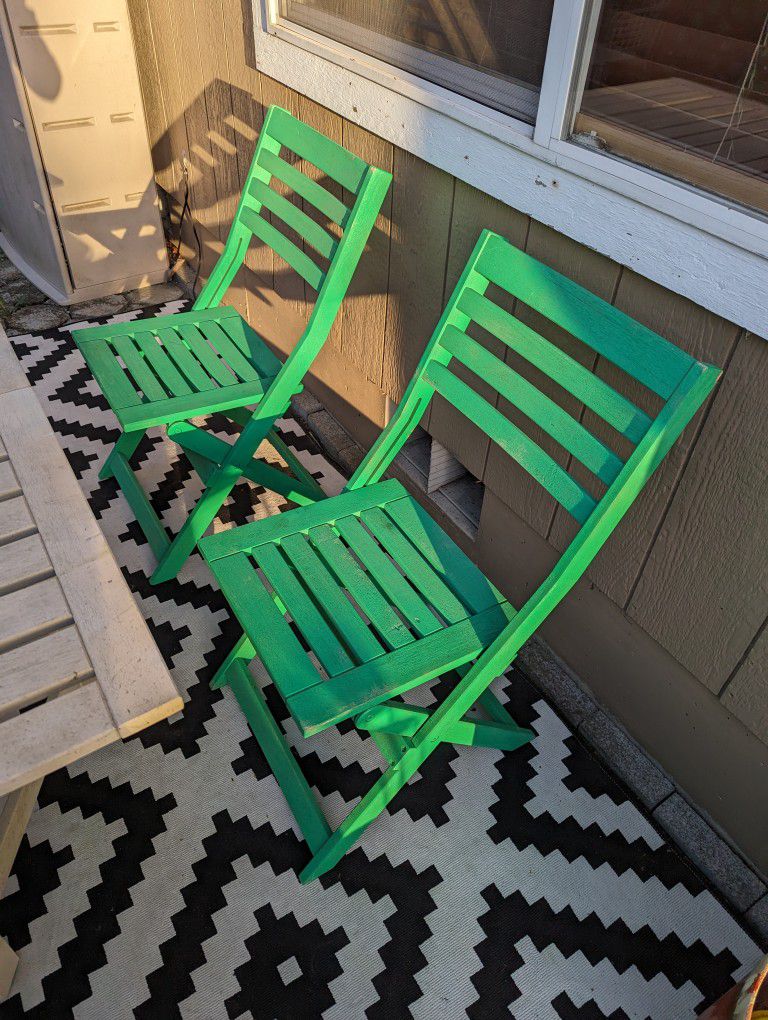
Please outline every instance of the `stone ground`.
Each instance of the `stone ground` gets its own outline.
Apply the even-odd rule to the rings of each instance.
[[[93,299],[68,306],[57,305],[24,276],[0,250],[0,321],[9,336],[40,332],[68,324],[116,314],[138,308],[158,305],[185,297],[182,290],[176,283],[167,283]]]

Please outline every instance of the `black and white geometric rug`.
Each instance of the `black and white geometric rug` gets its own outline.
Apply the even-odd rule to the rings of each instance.
[[[115,422],[65,328],[12,341],[187,703],[182,715],[47,777],[0,908],[0,930],[21,957],[12,995],[0,1008],[0,1017],[75,1018],[79,1020],[273,1018],[473,1020],[686,1019],[725,990],[759,954],[758,947],[630,798],[583,746],[527,678],[514,668],[496,686],[519,721],[537,731],[536,740],[515,753],[443,746],[335,870],[307,887],[297,881],[308,851],[232,695],[209,690],[208,683],[238,632],[200,557],[195,553],[175,582],[150,587],[153,557],[114,481],[98,482],[97,470],[117,433]],[[333,825],[376,777],[381,761],[373,742],[348,727],[294,745]],[[177,530],[200,491],[196,477],[175,446],[152,433],[140,449],[140,476],[169,527]],[[286,509],[281,497],[242,484],[222,512],[219,528]],[[330,493],[344,482],[294,420],[286,418],[280,431]],[[287,714],[269,688],[267,693],[290,738],[297,735]],[[157,313],[151,309],[114,319]]]

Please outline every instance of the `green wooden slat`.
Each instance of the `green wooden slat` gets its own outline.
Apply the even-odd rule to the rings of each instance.
[[[369,166],[365,162],[325,136],[294,118],[288,111],[278,107],[272,107],[267,130],[270,136],[316,167],[352,193],[357,193]]]
[[[103,341],[97,343],[89,343],[83,346],[82,351],[87,364],[100,386],[113,410],[117,410],[142,404],[141,397],[132,385],[107,342]]]
[[[345,587],[389,648],[397,648],[414,641],[413,636],[385,597],[344,545],[338,536],[329,525],[322,525],[309,531],[309,540],[341,584]]]
[[[448,586],[438,576],[424,558],[380,507],[362,512],[361,517],[366,525],[405,572],[415,586],[435,608],[448,623],[452,624],[466,618],[469,614],[467,609]],[[450,567],[447,563],[444,570],[449,573]]]
[[[506,600],[478,568],[448,536],[415,499],[407,497],[387,504],[386,513],[444,581],[470,608],[473,613],[478,613]]]
[[[247,383],[234,383],[230,386],[218,388],[209,392],[177,397],[167,397],[163,402],[120,409],[116,409],[115,413],[125,428],[132,430],[163,424],[167,425],[198,415],[211,413],[259,401],[263,395],[263,388],[259,382],[254,381]]]
[[[491,747],[508,751],[514,750],[533,739],[536,734],[532,730],[520,727],[513,722],[508,723],[490,722],[465,717],[446,728],[444,741],[466,746]],[[385,702],[363,713],[355,722],[357,727],[375,733],[379,731],[406,737],[413,737],[432,712],[426,709],[401,703]]]
[[[193,390],[164,350],[151,334],[142,332],[135,336],[135,342],[167,389],[176,396],[182,396],[190,394]]]
[[[637,444],[646,433],[651,423],[651,418],[584,366],[541,336],[528,326],[484,296],[468,288],[459,299],[458,308],[481,326],[556,382],[598,415],[633,444]]]
[[[216,577],[228,602],[253,644],[259,657],[284,699],[322,680],[322,676],[311,662],[294,633],[260,580],[252,563],[245,554],[238,554],[217,565]]]
[[[299,169],[268,150],[264,149],[260,153],[258,159],[259,165],[290,188],[294,192],[307,201],[330,220],[343,228],[350,212],[349,208],[320,184],[302,173]]]
[[[269,544],[254,550],[253,557],[322,665],[331,676],[351,668],[354,664],[292,568],[283,557],[277,545]],[[313,579],[311,575],[304,575],[305,583],[312,589]]]
[[[281,548],[301,576],[309,580],[313,595],[351,652],[361,662],[365,662],[385,652],[383,647],[352,605],[339,584],[312,547],[303,534],[294,534],[282,539]]]
[[[498,605],[478,615],[395,650],[340,676],[322,681],[289,698],[286,704],[303,730],[303,735],[308,736],[423,683],[427,682],[476,657],[493,641],[515,615],[510,605]]]
[[[480,378],[486,381],[533,422],[541,428],[607,485],[613,481],[623,466],[622,460],[552,399],[470,337],[449,325],[440,345]]]
[[[319,292],[325,279],[325,274],[316,263],[281,232],[252,210],[244,208],[241,213],[241,219],[246,228],[271,248],[279,256],[293,268],[313,289]]]
[[[226,387],[238,381],[234,375],[214,350],[210,346],[197,326],[190,324],[180,325],[178,331],[190,350],[201,364],[206,372],[222,386]]]
[[[460,410],[530,474],[574,517],[583,524],[595,506],[597,501],[531,439],[487,401],[436,361],[426,367],[424,378],[446,399]]]
[[[158,327],[155,331],[169,356],[175,363],[194,390],[200,393],[214,390],[218,388],[216,383],[203,369],[200,363],[192,354],[184,341],[173,329],[168,327],[162,328]]]
[[[117,336],[112,341],[113,348],[122,359],[131,375],[136,385],[140,387],[148,401],[164,401],[169,395],[153,372],[144,357],[135,345],[135,341],[131,338],[126,336]]]
[[[259,545],[280,540],[292,534],[304,533],[321,524],[331,523],[339,517],[344,517],[375,505],[382,505],[392,500],[407,496],[407,492],[401,483],[394,479],[389,480],[360,490],[344,492],[330,500],[324,500],[287,514],[282,514],[249,523],[228,531],[209,536],[201,541],[201,551],[208,562],[243,551],[250,551]]]
[[[323,227],[310,217],[298,206],[255,177],[250,183],[249,190],[250,196],[280,219],[291,228],[320,254],[327,259],[332,259],[338,242]]]
[[[152,318],[120,323],[111,323],[103,326],[89,327],[72,331],[72,335],[78,346],[97,340],[110,339],[115,335],[137,336],[141,332],[154,333],[158,325],[163,323],[174,324],[195,323],[213,318],[219,320],[224,317],[239,316],[237,310],[230,306],[221,305],[215,308],[199,308],[184,312],[177,312],[170,315],[162,315]]]
[[[441,628],[441,623],[430,610],[429,606],[417,593],[364,527],[357,516],[350,516],[336,520],[335,528],[348,546],[364,564],[366,569],[380,589],[420,636],[425,636]]]
[[[477,269],[484,276],[548,318],[625,371],[665,400],[670,396],[694,361],[690,355],[571,280],[516,248],[497,235],[491,235],[478,262]]]
[[[244,356],[255,365],[262,379],[273,378],[281,370],[282,362],[270,349],[264,341],[251,327],[245,320],[238,316],[237,318],[229,317],[218,323],[224,331],[236,345]]]
[[[206,339],[235,373],[244,382],[261,379],[260,372],[246,359],[237,346],[217,323],[210,322],[205,325],[203,332]]]

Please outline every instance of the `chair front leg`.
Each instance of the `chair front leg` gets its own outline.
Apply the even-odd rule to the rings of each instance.
[[[408,748],[383,774],[315,854],[310,862],[301,872],[299,878],[302,883],[308,883],[333,868],[410,779],[434,749],[437,744],[424,742],[417,747]]]
[[[105,480],[114,476],[113,465],[115,460],[118,455],[122,455],[127,461],[132,456],[146,433],[146,429],[141,430],[121,433],[101,468],[98,476],[100,480]]]

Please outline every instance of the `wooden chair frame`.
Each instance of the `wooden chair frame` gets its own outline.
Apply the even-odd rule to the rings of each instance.
[[[342,494],[308,510],[301,509],[203,540],[200,547],[246,631],[215,676],[213,686],[231,685],[314,854],[299,877],[308,882],[334,866],[443,740],[512,750],[533,736],[518,726],[489,690],[490,683],[510,666],[520,649],[578,581],[719,378],[720,370],[697,360],[579,286],[520,251],[494,233],[485,230],[480,237],[397,410]],[[279,664],[259,632],[259,620],[268,620],[253,609],[243,558],[291,531],[291,516],[305,533],[321,520],[347,519],[367,505],[387,505],[399,483],[379,481],[422,417],[436,391],[452,403],[533,476],[582,526],[547,578],[517,612],[505,602],[506,624],[482,631],[480,615],[467,622],[459,645],[456,627],[413,644],[433,649],[435,664],[422,655],[422,666],[403,677],[404,657],[393,651],[372,662],[379,681],[362,691],[360,668],[283,697],[306,736],[348,717],[375,738],[389,766],[333,833],[246,664],[258,654],[271,674]],[[485,295],[492,283],[536,310],[623,370],[664,402],[653,418]],[[576,397],[635,447],[625,462],[552,399],[467,334],[471,323],[478,324]],[[592,471],[606,489],[597,500],[536,443],[450,370],[453,362],[461,363],[487,382]],[[415,709],[391,698],[439,674],[439,661],[459,674],[450,692],[434,711]],[[487,722],[466,715],[476,705],[484,711]],[[450,639],[455,647],[450,653],[443,647]]]
[[[191,312],[154,320],[73,331],[76,341],[124,430],[100,471],[100,478],[116,477],[159,562],[151,578],[153,585],[174,578],[242,476],[303,505],[324,497],[321,487],[276,433],[274,424],[285,412],[327,338],[389,188],[392,174],[370,165],[275,105],[267,111],[234,220],[222,253]],[[240,268],[254,236],[275,251],[318,295],[302,336],[283,365],[233,309],[220,308],[223,296]],[[206,487],[178,534],[171,540],[128,462],[148,428],[164,424],[168,436],[184,449]],[[218,410],[243,427],[235,443],[230,445],[186,419]],[[352,208],[280,155],[283,147],[312,164],[355,198]],[[273,179],[287,185],[300,199],[342,230],[339,240],[300,207],[269,186]],[[268,440],[289,466],[292,476],[253,458],[263,440]],[[302,242],[330,263],[325,270],[300,246]],[[301,238],[298,245],[273,224],[280,220]],[[190,383],[202,376],[204,391],[191,392]],[[118,354],[132,374],[134,386],[126,379]]]

